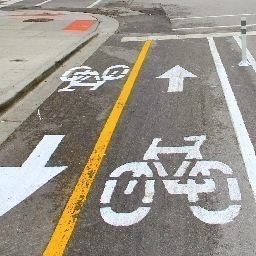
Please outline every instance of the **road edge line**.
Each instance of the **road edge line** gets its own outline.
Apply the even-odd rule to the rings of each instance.
[[[209,37],[208,40],[211,52],[221,84],[222,88],[226,101],[233,125],[241,153],[244,163],[248,178],[255,200],[256,200],[256,171],[255,173],[256,165],[256,157],[254,147],[252,143],[248,132],[246,127],[240,110],[231,86],[225,69],[222,62],[214,41],[213,38]]]
[[[59,256],[63,254],[67,244],[72,234],[82,206],[86,200],[88,194],[98,171],[112,136],[131,92],[152,42],[151,40],[145,42],[135,64],[132,69],[126,82],[106,122],[84,169],[68,201],[57,224],[49,242],[42,256]]]

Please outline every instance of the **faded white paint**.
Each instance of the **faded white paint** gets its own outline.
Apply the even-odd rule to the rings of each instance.
[[[161,162],[155,162],[153,163],[156,169],[159,176],[162,177],[167,177],[168,175],[168,174],[165,169]]]
[[[215,29],[230,28],[238,28],[241,26],[239,25],[223,25],[221,26],[209,26],[193,27],[188,27],[178,28],[174,28],[172,29],[173,31],[192,30],[210,29]],[[252,27],[256,26],[256,24],[251,24],[247,25],[247,27]]]
[[[121,42],[133,42],[142,41],[154,40],[158,41],[167,40],[174,40],[193,39],[207,38],[212,37],[212,38],[217,37],[227,37],[240,36],[241,34],[241,32],[224,32],[222,33],[211,33],[205,34],[201,33],[199,34],[195,34],[175,35],[155,35],[139,36],[123,37],[121,40]],[[249,35],[256,35],[256,31],[250,31],[246,34]]]
[[[234,220],[235,217],[237,217],[241,208],[241,205],[230,205],[228,208],[220,211],[210,211],[203,208],[199,206],[190,206],[190,208],[194,215],[195,216],[202,221],[209,224],[226,224]]]
[[[117,183],[117,180],[108,180],[107,182],[106,180],[105,188],[101,197],[101,200],[100,201],[102,204],[106,204],[110,203],[111,198]]]
[[[92,8],[96,5],[100,3],[102,0],[98,0],[96,1],[92,4],[87,7],[88,8]],[[36,7],[41,6],[47,3],[53,1],[51,0],[47,0],[43,2],[35,5]]]
[[[111,81],[123,78],[127,75],[129,71],[129,67],[125,65],[116,65],[108,68],[103,72],[102,76],[100,76],[99,72],[92,70],[92,68],[88,66],[74,67],[67,71],[60,77],[61,81],[65,82],[69,82],[69,85],[62,89],[57,90],[60,92],[68,92],[73,91],[76,89],[73,87],[91,87],[90,90],[96,90],[102,85],[108,81]]]
[[[189,166],[191,162],[189,161],[183,161],[182,163],[176,172],[173,176],[176,177],[181,177],[186,173],[187,169]]]
[[[67,166],[55,167],[45,167],[51,156],[54,152],[64,137],[64,135],[46,135],[40,142],[21,167],[0,167],[0,216],[4,214],[32,194],[38,189],[45,184],[51,179],[61,172],[67,168]]]
[[[133,180],[129,181],[128,185],[125,191],[124,190],[124,194],[128,194],[127,195],[132,193],[134,189],[138,182],[137,180]]]
[[[53,0],[47,0],[45,1],[35,5],[36,7],[41,6]]]
[[[170,21],[180,20],[193,19],[201,19],[216,18],[230,17],[243,16],[251,16],[256,14],[229,14],[227,15],[221,15],[215,16],[217,15],[211,16],[199,16],[183,17],[179,17],[170,19]]]
[[[202,184],[197,184],[195,180],[191,179],[187,179],[187,184],[179,184],[180,180],[163,180],[163,182],[169,194],[177,194],[179,195],[184,194],[188,196],[188,201],[193,203],[197,202],[199,199],[198,193],[211,193],[215,191],[216,187],[215,188],[215,183],[213,179],[204,179],[204,183]]]
[[[92,4],[87,7],[88,8],[92,8],[100,3],[102,0],[98,0],[96,1]]]
[[[153,202],[153,199],[155,191],[155,181],[153,180],[147,180],[145,186],[145,195],[143,199],[142,198],[142,202],[145,204],[148,204]]]
[[[150,210],[150,207],[145,207],[141,206],[132,212],[126,213],[119,213],[115,212],[112,208],[104,205],[100,208],[100,212],[103,219],[108,223],[115,226],[127,226],[135,224],[142,220],[146,216]],[[149,178],[153,178],[153,173],[146,162],[134,162],[132,163],[127,163],[115,169],[110,175],[111,178],[116,178],[120,177],[123,173],[128,172],[132,172],[133,178],[138,178],[144,175]],[[105,185],[103,193],[101,197],[101,204],[110,204],[113,193],[117,183],[117,180],[108,180]],[[142,204],[152,204],[155,190],[155,180],[147,180],[145,183],[145,194],[142,200]],[[134,189],[138,182],[137,180],[131,180],[128,184],[126,190],[125,188],[124,194],[131,194],[134,190]]]
[[[0,3],[0,8],[6,7],[13,4],[23,1],[24,0],[1,0]]]
[[[40,109],[38,109],[37,114],[41,122],[42,119],[40,111]]]
[[[101,215],[105,222],[111,225],[116,226],[129,226],[137,223],[144,219],[149,212],[151,208],[149,207],[141,207],[139,208],[135,211],[130,213],[117,213],[114,211],[113,211],[111,207],[101,207],[100,210]]]
[[[130,162],[132,163],[127,163],[115,169],[110,175],[111,178],[116,178],[120,177],[123,173],[127,172],[131,172],[133,173],[133,177],[140,177],[143,175],[145,175],[147,177],[153,177],[153,173],[152,171],[146,162]]]
[[[237,179],[235,178],[227,178],[228,187],[229,191],[230,199],[233,201],[240,201],[241,199],[241,194]]]
[[[133,193],[135,188],[138,183],[138,178],[142,176],[146,176],[145,189],[145,194],[141,202],[143,204],[135,210],[127,213],[119,212],[115,212],[109,205],[117,183],[117,179],[106,181],[105,187],[101,199],[102,206],[100,210],[103,219],[108,223],[115,226],[129,226],[137,223],[143,219],[150,212],[150,206],[144,207],[143,203],[149,205],[153,202],[155,191],[155,180],[153,180],[153,172],[150,168],[147,162],[134,162],[127,163],[117,168],[110,174],[110,178],[119,178],[126,172],[131,172],[133,179],[128,184],[123,194],[129,195]],[[209,177],[212,171],[219,172],[229,176],[233,175],[232,169],[227,165],[218,161],[197,161],[188,174],[188,178],[186,178],[186,184],[181,183],[181,179],[186,173],[192,162],[184,160],[172,178],[167,180],[168,174],[161,162],[152,162],[159,177],[166,177],[162,181],[169,194],[176,195],[187,195],[188,202],[193,203],[197,203],[200,199],[198,194],[207,194],[216,192],[215,180]],[[144,155],[144,160],[149,160],[151,159],[158,160],[158,154],[186,154],[185,159],[203,159],[199,149],[206,139],[206,134],[199,136],[191,136],[183,138],[186,141],[195,142],[194,146],[172,147],[156,147],[161,140],[160,138],[155,138]],[[219,211],[215,210],[210,211],[199,206],[190,206],[192,213],[200,220],[209,224],[224,224],[233,220],[239,213],[240,205],[232,205],[227,208]],[[227,185],[231,201],[241,201],[241,195],[237,180],[237,178],[227,177]],[[197,183],[196,178],[199,174],[204,176],[208,176],[208,178],[203,179],[203,183]]]
[[[217,161],[198,161],[192,169],[189,175],[189,176],[194,177],[195,177],[200,173],[204,176],[210,176],[210,170],[217,170],[227,175],[229,175],[233,174],[233,172],[231,168],[227,165],[221,162]]]

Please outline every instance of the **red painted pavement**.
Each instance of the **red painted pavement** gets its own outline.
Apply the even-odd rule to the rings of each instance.
[[[95,24],[96,21],[94,20],[76,20],[64,28],[62,29],[65,30],[71,30],[84,31],[86,30],[94,24]]]

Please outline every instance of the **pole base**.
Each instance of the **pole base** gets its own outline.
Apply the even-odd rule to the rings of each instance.
[[[241,61],[238,65],[241,67],[250,66],[251,65],[249,61]]]

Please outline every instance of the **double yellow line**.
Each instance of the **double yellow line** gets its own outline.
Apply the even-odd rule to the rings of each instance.
[[[146,56],[152,41],[147,41],[143,46],[141,51],[133,68],[130,73],[128,78],[122,90],[108,119],[105,124],[103,129],[85,167],[65,207],[57,225],[47,246],[42,256],[62,256],[73,231],[78,218],[78,216],[90,190],[92,184],[98,171],[103,158],[110,141],[120,117],[130,94]]]

